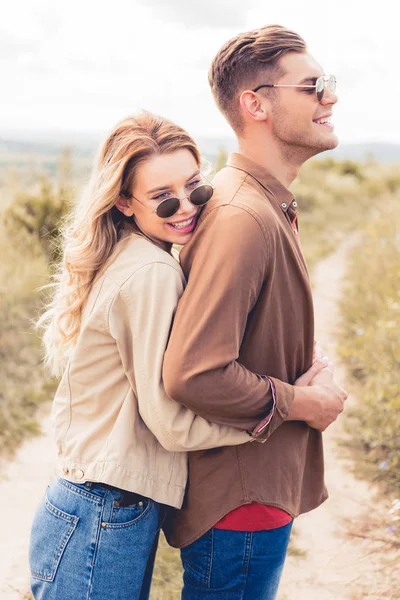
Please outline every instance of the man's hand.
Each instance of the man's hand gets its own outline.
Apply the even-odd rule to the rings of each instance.
[[[309,426],[321,432],[325,431],[328,426],[331,425],[344,410],[344,403],[348,396],[347,392],[340,387],[333,380],[328,384],[311,386],[309,389],[315,390],[316,394],[316,403],[313,411],[310,411],[310,415],[305,420]]]
[[[331,424],[335,421],[344,408],[344,402],[347,398],[347,392],[336,384],[333,379],[334,369],[333,364],[328,361],[327,357],[315,360],[309,370],[296,380],[295,384],[295,397],[289,413],[288,420],[303,420],[310,426],[322,432]]]

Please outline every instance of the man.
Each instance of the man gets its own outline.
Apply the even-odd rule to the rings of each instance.
[[[303,162],[322,151],[334,148],[339,143],[329,122],[336,99],[334,78],[325,76],[299,35],[280,26],[269,26],[234,37],[217,54],[210,68],[209,80],[216,103],[236,133],[239,151],[230,157],[227,167],[216,175],[214,197],[200,217],[193,239],[181,253],[181,263],[189,283],[179,304],[164,364],[164,381],[170,396],[210,420],[248,430],[256,441],[266,442],[193,453],[189,455],[189,485],[185,504],[167,535],[172,544],[182,548],[184,575],[183,599],[270,600],[276,596],[293,518],[320,505],[327,497],[323,474],[322,431],[336,419],[348,394],[335,383],[329,370],[311,378],[313,357],[314,329],[311,287],[298,236],[296,203],[289,189]]]

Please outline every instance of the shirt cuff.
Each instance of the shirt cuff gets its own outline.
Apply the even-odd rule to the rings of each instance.
[[[272,401],[272,407],[268,414],[253,430],[248,432],[251,437],[252,441],[257,441],[263,444],[270,436],[286,419],[289,413],[289,409],[294,397],[294,390],[292,386],[277,379],[266,376],[261,377],[268,381],[270,386]]]

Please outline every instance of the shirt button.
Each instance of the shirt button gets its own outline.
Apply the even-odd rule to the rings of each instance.
[[[287,208],[287,204],[285,203],[283,203],[281,204],[282,208]]]
[[[75,473],[75,477],[78,479],[82,479],[84,476],[84,472],[82,470],[78,469]]]
[[[69,473],[69,468],[67,467],[63,467],[63,469],[62,470],[64,475],[68,475]]]

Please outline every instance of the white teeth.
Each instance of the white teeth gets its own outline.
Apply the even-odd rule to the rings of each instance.
[[[178,223],[175,224],[171,223],[172,226],[178,229],[184,228],[188,226],[193,222],[194,218],[194,217],[191,218],[185,221]]]
[[[330,124],[331,122],[331,118],[329,117],[330,118],[325,118],[316,120],[315,122],[318,124],[326,124],[326,123]]]

